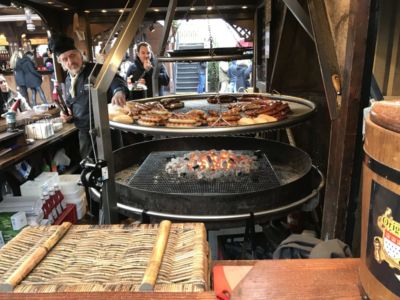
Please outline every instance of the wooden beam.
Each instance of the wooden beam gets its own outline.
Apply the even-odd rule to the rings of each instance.
[[[380,14],[385,18],[380,18],[377,39],[376,50],[376,54],[374,60],[374,68],[373,72],[375,76],[377,82],[381,90],[384,95],[390,95],[390,92],[388,91],[389,79],[389,74],[391,58],[391,52],[393,47],[394,39],[393,39],[395,28],[394,24],[397,17],[396,13],[398,10],[397,6],[397,1],[382,1],[380,10]]]
[[[309,0],[308,2],[313,32],[315,38],[315,42],[324,88],[331,120],[335,120],[339,116],[339,111],[340,99],[338,96],[333,84],[332,77],[335,74],[340,74],[339,66],[335,50],[335,46],[329,24],[325,5],[323,1],[317,0]]]
[[[270,91],[271,92],[276,71],[276,69],[280,47],[283,31],[285,24],[287,12],[287,6],[284,6],[282,14],[280,19],[279,20],[279,27],[277,31],[278,32],[277,41],[275,45],[276,46],[273,53],[273,58],[271,72],[269,78],[268,77],[268,69],[267,72],[267,85],[268,91]],[[270,47],[270,52],[272,49],[272,47]],[[269,85],[268,83],[269,80]]]
[[[366,63],[368,27],[370,20],[370,10],[371,0],[354,0],[350,2],[348,31],[346,43],[345,60],[344,68],[342,78],[342,85],[343,89],[341,110],[337,119],[332,122],[331,129],[331,133],[330,148],[328,162],[328,169],[323,214],[322,229],[321,234],[323,239],[327,239],[338,238],[344,240],[346,228],[346,220],[348,207],[354,159],[357,130],[359,118],[362,113],[362,107],[360,106],[362,89],[367,88],[369,92],[370,83],[363,81],[364,72]]]
[[[391,56],[389,56],[390,62],[389,74],[388,83],[387,95],[396,96],[400,94],[399,78],[400,74],[400,21],[396,13],[395,16],[392,20],[391,25],[394,29],[393,35],[390,37],[393,43],[391,50]],[[393,9],[397,14],[400,8],[397,1],[393,4]]]
[[[282,0],[302,27],[310,37],[312,39],[314,39],[314,34],[313,36],[312,28],[309,17],[304,10],[297,0]]]

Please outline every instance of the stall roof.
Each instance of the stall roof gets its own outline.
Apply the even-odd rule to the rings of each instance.
[[[178,0],[175,16],[176,19],[188,17],[192,18],[223,18],[226,20],[248,20],[254,18],[254,12],[260,2],[255,0]],[[49,1],[39,0],[18,0],[12,2],[18,5],[30,6],[39,10],[43,9],[47,10],[50,9],[63,10],[73,12],[83,12],[87,13],[90,23],[103,23],[114,22],[126,5],[127,0],[115,0],[111,1],[105,0],[53,0]],[[153,0],[146,14],[146,19],[155,20],[164,19],[168,7],[169,1],[165,0]],[[135,1],[129,0],[127,12],[132,7]],[[0,0],[1,4],[10,5],[11,1],[7,0]]]

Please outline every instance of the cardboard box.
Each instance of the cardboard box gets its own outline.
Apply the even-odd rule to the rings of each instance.
[[[19,230],[24,227],[28,225],[27,220],[25,212],[18,212],[11,216],[11,222],[13,230]]]
[[[0,232],[0,248],[4,246],[5,244],[3,236],[1,230]]]

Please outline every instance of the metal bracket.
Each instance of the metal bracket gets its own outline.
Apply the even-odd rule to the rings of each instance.
[[[134,4],[129,15],[124,23],[124,27],[121,31],[112,49],[108,55],[105,62],[98,75],[94,86],[91,90],[93,110],[95,125],[95,129],[99,131],[96,137],[98,156],[99,158],[108,162],[108,179],[102,188],[102,202],[104,214],[104,222],[108,224],[118,222],[118,216],[116,206],[117,200],[115,196],[114,167],[111,143],[111,137],[107,110],[107,91],[131,42],[135,33],[141,24],[147,9],[150,6],[151,0],[137,0]]]

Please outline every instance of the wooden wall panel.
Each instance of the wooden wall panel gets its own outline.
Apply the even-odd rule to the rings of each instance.
[[[396,0],[386,0],[384,1],[380,1],[380,14],[377,39],[374,61],[373,73],[383,95],[388,96],[400,96],[400,20],[398,17],[400,13],[400,3]]]
[[[344,0],[340,1],[325,1],[326,9],[328,17],[328,20],[333,38],[340,71],[343,72],[344,68],[345,57],[347,34],[348,30],[349,14],[350,0]]]

